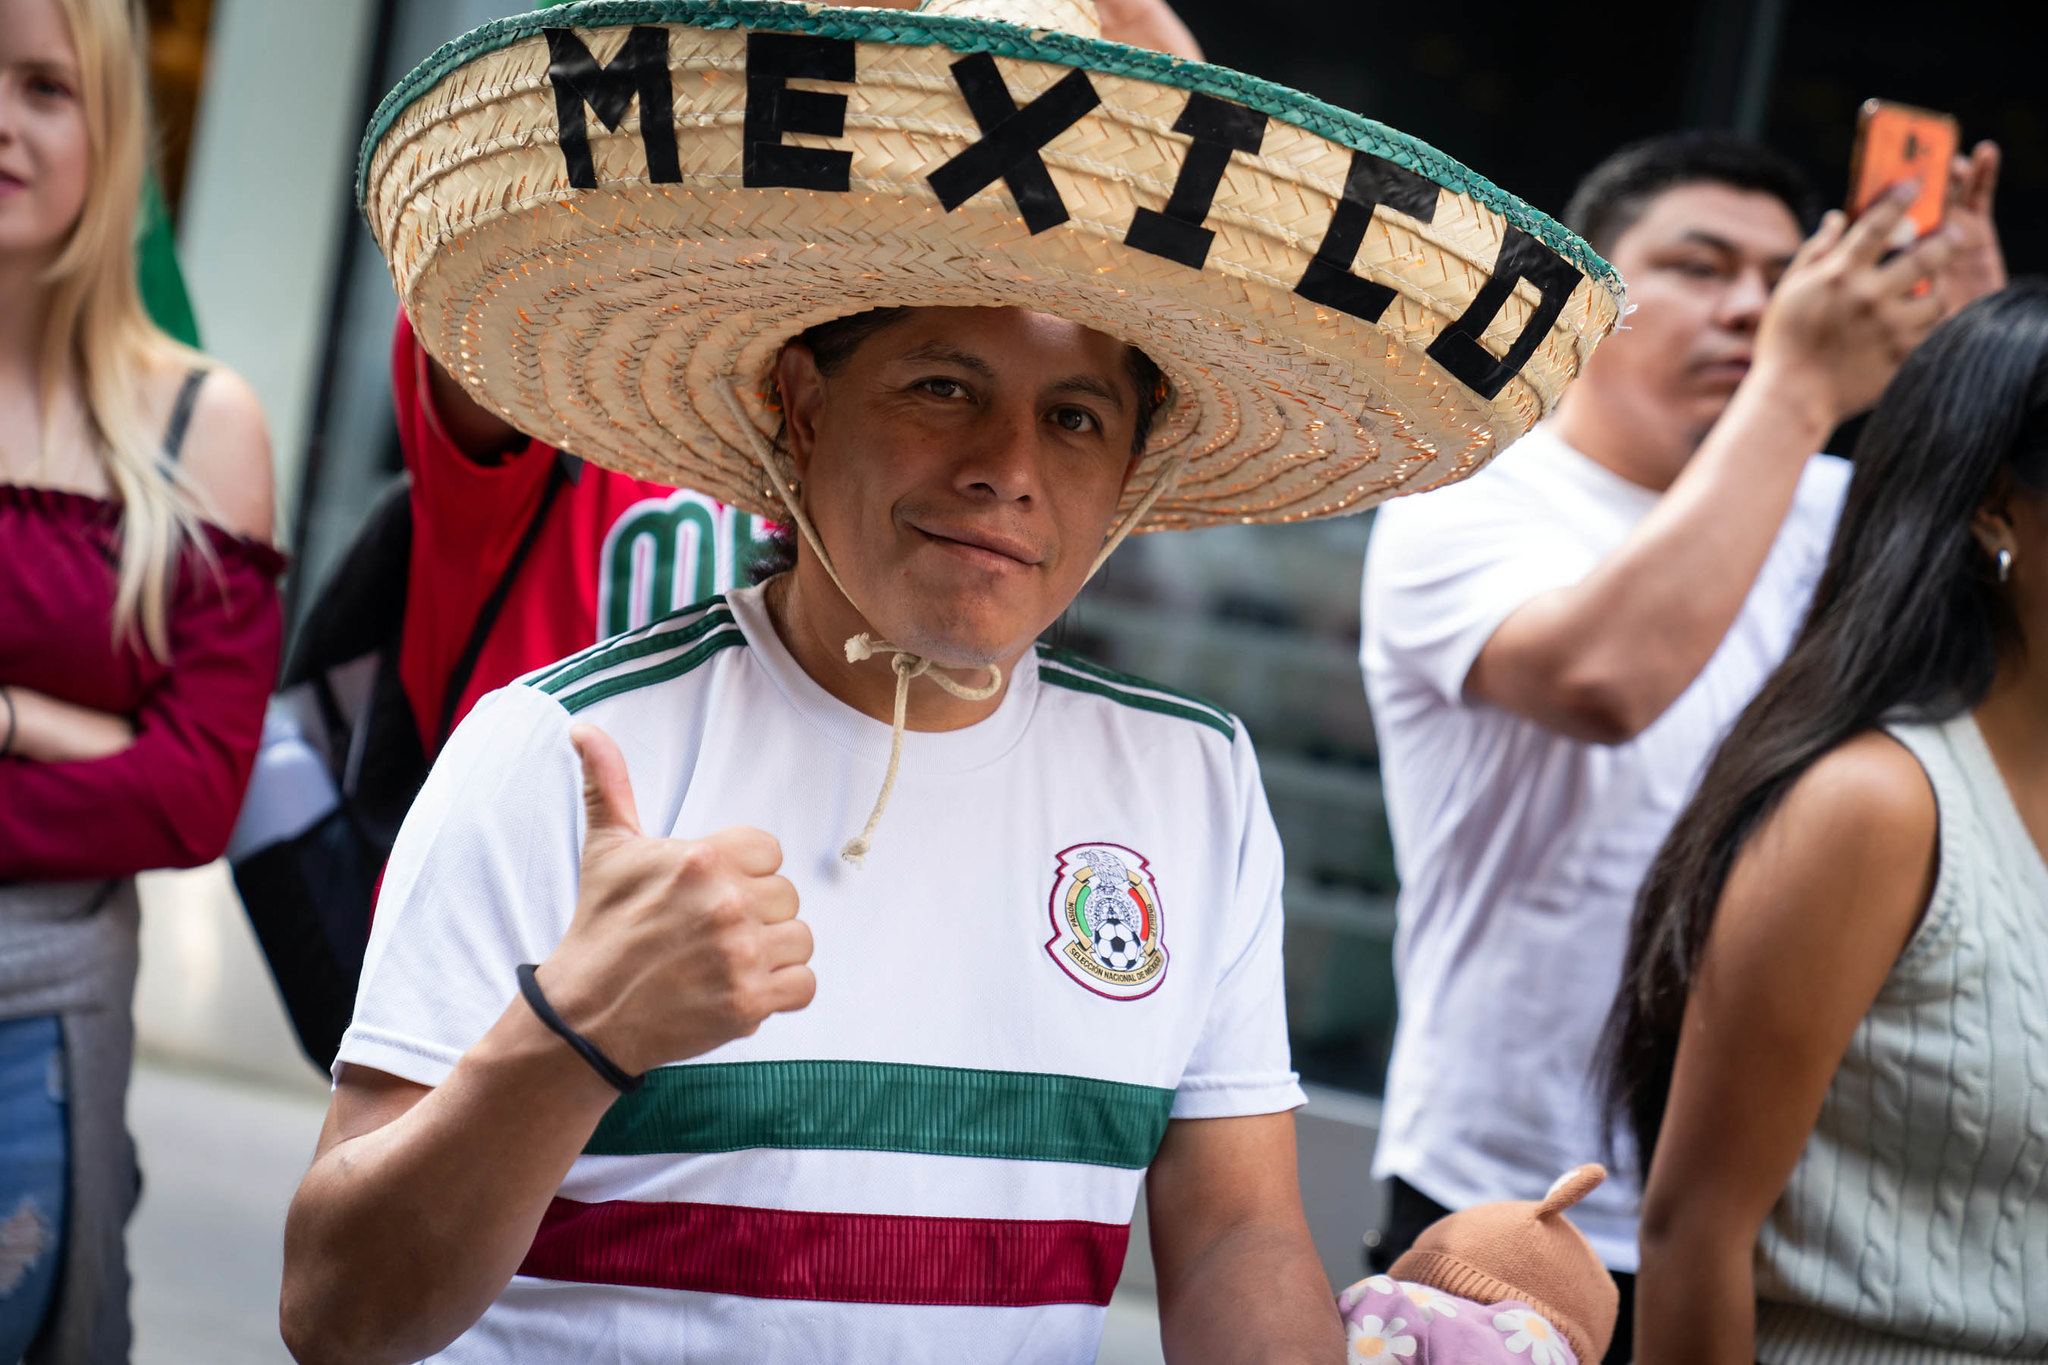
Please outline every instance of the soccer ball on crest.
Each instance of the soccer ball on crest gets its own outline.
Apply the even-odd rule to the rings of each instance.
[[[1143,961],[1145,950],[1136,930],[1119,920],[1110,920],[1100,926],[1093,941],[1092,952],[1098,963],[1112,971],[1132,971]]]

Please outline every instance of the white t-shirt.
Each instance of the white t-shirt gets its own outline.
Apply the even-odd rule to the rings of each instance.
[[[1464,680],[1485,643],[1512,612],[1539,594],[1580,581],[1620,545],[1660,496],[1609,471],[1540,427],[1467,482],[1387,505],[1378,512],[1364,571],[1362,661],[1378,739],[1400,885],[1395,960],[1401,1006],[1373,1175],[1399,1178],[1446,1207],[1542,1196],[1559,1173],[1602,1156],[1603,1131],[1591,1072],[1600,1030],[1616,993],[1636,891],[1714,748],[1789,648],[1824,563],[1850,473],[1845,460],[1811,457],[1779,534],[1736,620],[1701,674],[1656,721],[1630,742],[1609,747],[1566,738],[1502,709],[1463,697]],[[1620,1172],[1574,1208],[1572,1216],[1610,1269],[1635,1269],[1638,1185]]]
[[[584,819],[570,725],[593,722],[621,744],[644,831],[685,837],[740,823],[777,835],[815,941],[816,1001],[708,1054],[652,1073],[643,1091],[617,1102],[570,1171],[519,1276],[439,1361],[1092,1361],[1121,1266],[1137,1188],[1169,1120],[1285,1111],[1303,1103],[1286,1047],[1281,968],[1281,856],[1249,741],[1235,719],[1207,704],[1049,650],[1021,660],[994,715],[959,732],[906,734],[899,780],[863,871],[841,863],[836,850],[860,826],[885,772],[890,728],[834,700],[796,665],[777,637],[756,589],[677,613],[489,695],[455,733],[409,815],[390,863],[342,1060],[435,1086],[515,999],[515,964],[542,960],[567,928],[576,900]]]

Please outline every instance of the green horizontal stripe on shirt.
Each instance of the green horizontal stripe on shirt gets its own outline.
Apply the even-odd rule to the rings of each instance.
[[[586,1155],[639,1155],[724,1152],[758,1148],[863,1150],[1074,1163],[1133,1169],[1149,1165],[1165,1132],[1175,1092],[1168,1089],[1068,1075],[851,1061],[780,1061],[752,1063],[688,1064],[655,1069],[640,1090],[616,1100],[585,1148]]]
[[[1206,726],[1231,739],[1236,739],[1234,726],[1209,711],[1148,694],[1126,690],[1077,672],[1054,666],[1051,661],[1041,659],[1039,673],[1040,683],[1102,697],[1126,706],[1182,719]]]

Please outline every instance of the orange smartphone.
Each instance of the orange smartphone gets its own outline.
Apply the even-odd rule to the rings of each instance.
[[[1954,116],[1889,101],[1870,99],[1861,106],[1850,175],[1850,192],[1847,208],[1852,219],[1860,215],[1890,187],[1904,180],[1918,180],[1920,192],[1906,213],[1921,237],[1941,226],[1945,208],[1950,167],[1959,147],[1959,126]]]

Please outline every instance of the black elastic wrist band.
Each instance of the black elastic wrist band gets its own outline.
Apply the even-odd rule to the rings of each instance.
[[[516,970],[521,993],[538,1018],[550,1029],[566,1041],[605,1081],[624,1095],[641,1089],[645,1077],[628,1074],[586,1038],[567,1025],[546,999],[537,980],[536,964],[520,964]]]

